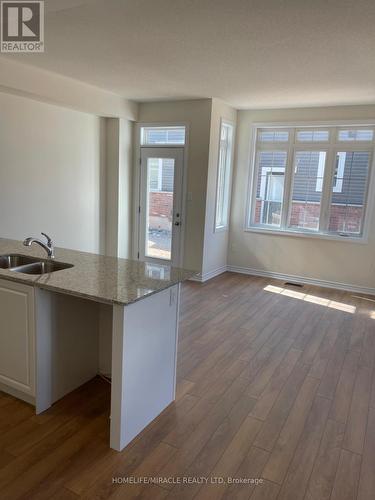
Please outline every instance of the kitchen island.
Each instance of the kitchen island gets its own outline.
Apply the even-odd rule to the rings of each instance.
[[[105,372],[111,379],[110,447],[120,451],[175,399],[180,283],[196,273],[172,267],[57,248],[55,261],[69,264],[73,267],[41,275],[27,274],[0,267],[0,390],[33,404],[38,414],[49,408],[54,402],[100,373]],[[25,255],[46,259],[41,248],[25,248],[19,241],[0,239],[0,255]]]

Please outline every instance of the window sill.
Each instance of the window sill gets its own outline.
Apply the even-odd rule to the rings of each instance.
[[[217,226],[219,227],[215,227],[214,230],[215,233],[226,232],[228,231],[228,226]]]
[[[252,232],[262,234],[267,234],[279,236],[287,236],[307,238],[316,239],[320,239],[344,242],[356,243],[363,244],[367,244],[368,242],[367,238],[363,236],[359,237],[349,236],[342,236],[333,234],[317,233],[299,231],[270,229],[261,227],[257,227],[246,227],[244,231],[247,232]]]

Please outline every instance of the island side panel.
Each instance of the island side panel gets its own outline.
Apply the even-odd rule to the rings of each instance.
[[[175,285],[169,289],[159,292],[128,306],[115,305],[113,309],[112,358],[111,431],[110,446],[114,449],[120,451],[169,405],[175,398],[177,345],[178,337],[178,320],[180,285]]]
[[[35,288],[35,301],[36,347],[36,398],[35,400],[36,414],[40,414],[51,406],[53,402],[52,384],[53,374],[52,348],[53,340],[53,297],[50,292]]]

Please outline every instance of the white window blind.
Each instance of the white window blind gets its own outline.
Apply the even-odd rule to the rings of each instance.
[[[256,138],[252,182],[247,227],[299,233],[322,234],[341,236],[361,237],[363,233],[374,144],[374,126],[358,127],[348,127],[307,127],[276,129],[263,127],[256,130]]]

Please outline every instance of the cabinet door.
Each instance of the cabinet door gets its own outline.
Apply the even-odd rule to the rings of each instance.
[[[4,280],[0,280],[0,383],[29,395],[35,396],[35,333],[34,310],[34,291],[33,287]]]

